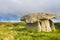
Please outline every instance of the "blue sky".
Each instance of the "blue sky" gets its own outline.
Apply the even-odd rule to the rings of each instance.
[[[0,0],[0,21],[16,21],[14,22],[20,21],[21,16],[25,15],[29,13],[41,12],[54,13],[58,15],[58,18],[55,20],[53,21],[60,21],[60,0]]]

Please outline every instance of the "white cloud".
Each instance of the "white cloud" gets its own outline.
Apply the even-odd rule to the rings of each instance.
[[[56,8],[58,10],[58,8],[60,8],[60,5],[59,5],[60,4],[59,0],[0,0],[0,13],[20,13],[20,12],[23,13],[24,12],[46,11],[46,10],[49,10],[50,11],[51,9],[55,9]],[[49,9],[50,9],[50,10]],[[60,9],[59,10],[60,10]]]

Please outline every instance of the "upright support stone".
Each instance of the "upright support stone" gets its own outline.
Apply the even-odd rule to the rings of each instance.
[[[39,21],[37,22],[38,24],[37,29],[40,33],[41,29],[41,25]]]
[[[39,22],[34,22],[36,23],[27,23],[25,28],[28,29],[34,29],[40,31],[41,31],[41,26]]]
[[[54,23],[50,20],[49,19],[50,23],[50,26],[52,31],[55,31],[56,30],[55,27]]]
[[[41,30],[45,32],[46,32],[45,21],[43,19],[41,22],[41,27],[42,25]]]
[[[45,20],[45,22],[46,32],[48,32],[53,31],[51,29],[49,20]]]

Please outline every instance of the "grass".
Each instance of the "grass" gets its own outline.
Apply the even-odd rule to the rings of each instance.
[[[1,24],[0,27],[0,40],[60,40],[60,24],[58,23],[55,24],[56,28],[57,31],[53,32],[38,32],[35,30],[27,30],[24,28],[25,24],[26,23],[0,23]]]

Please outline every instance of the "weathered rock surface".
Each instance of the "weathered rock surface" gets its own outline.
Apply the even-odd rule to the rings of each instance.
[[[35,29],[39,31],[42,31],[49,32],[56,29],[55,28],[53,21],[52,23],[52,20],[49,19],[57,18],[58,17],[54,14],[49,14],[41,13],[37,13],[35,14],[28,14],[22,17],[21,20],[21,21],[25,21],[27,23],[26,26],[27,29]]]

